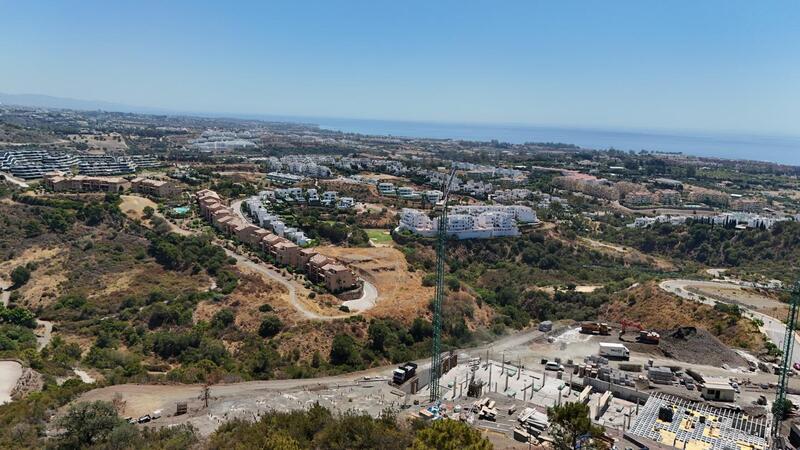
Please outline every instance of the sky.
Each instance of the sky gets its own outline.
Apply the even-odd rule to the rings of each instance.
[[[0,93],[41,94],[192,112],[509,124],[627,129],[719,131],[800,136],[800,1],[677,0],[525,1],[416,0],[318,1],[63,1],[59,2],[0,0]]]

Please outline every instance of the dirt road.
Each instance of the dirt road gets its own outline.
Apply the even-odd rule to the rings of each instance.
[[[173,411],[177,402],[185,402],[196,405],[202,388],[201,384],[181,385],[156,385],[122,384],[92,390],[82,395],[77,401],[111,400],[118,393],[125,402],[125,415],[138,416],[160,409]],[[340,375],[306,379],[268,380],[214,385],[211,389],[212,401],[218,403],[239,400],[256,400],[276,391],[284,393],[306,389],[312,389],[322,385],[334,386],[351,384],[366,377],[384,376],[389,377],[395,366],[391,365]],[[488,349],[492,355],[499,355],[505,351],[522,347],[543,334],[537,330],[533,329],[507,336],[492,343],[461,351],[469,356],[483,356]],[[420,371],[428,369],[431,361],[426,358],[417,361]]]
[[[0,279],[0,304],[7,307],[9,303],[10,299],[10,291],[11,283],[7,281]]]
[[[52,337],[53,322],[37,319],[36,318],[37,329],[36,334],[37,346],[37,350],[40,350],[47,346],[50,342]],[[41,329],[41,332],[38,330]]]

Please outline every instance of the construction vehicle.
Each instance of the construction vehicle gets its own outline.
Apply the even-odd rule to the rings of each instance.
[[[415,376],[417,364],[412,362],[408,362],[398,367],[398,368],[393,371],[393,383],[397,385],[401,385]]]
[[[641,324],[634,322],[623,320],[620,323],[621,329],[620,327],[619,339],[624,341],[623,337],[630,328],[640,331],[635,341],[642,343],[658,345],[660,341],[660,336],[657,332],[645,329]]]
[[[610,328],[607,323],[591,322],[582,322],[580,332],[585,334],[589,334],[610,335]]]
[[[644,330],[640,330],[639,335],[637,339],[639,342],[649,344],[658,345],[660,341],[660,334],[654,331]]]

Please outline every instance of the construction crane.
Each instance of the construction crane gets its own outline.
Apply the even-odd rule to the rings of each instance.
[[[775,443],[779,435],[780,424],[786,412],[786,392],[794,345],[796,324],[798,305],[800,301],[800,282],[796,283],[792,292],[789,311],[786,323],[786,328],[782,350],[783,352],[780,369],[779,380],[775,402],[773,406],[773,421],[771,437]]]
[[[439,383],[439,379],[441,375],[441,351],[442,305],[445,296],[444,283],[444,276],[445,254],[447,235],[447,207],[451,185],[456,173],[455,166],[450,172],[442,189],[443,195],[441,200],[436,204],[435,209],[440,211],[437,229],[436,280],[436,287],[433,308],[433,317],[432,324],[433,328],[432,351],[430,374],[430,402],[440,401],[441,393]]]

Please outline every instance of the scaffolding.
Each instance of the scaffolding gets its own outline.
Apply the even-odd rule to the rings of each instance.
[[[767,448],[767,438],[771,427],[768,418],[752,418],[741,412],[730,409],[715,407],[704,403],[691,401],[661,393],[656,393],[651,395],[645,405],[641,408],[635,422],[628,428],[628,433],[667,445],[688,450],[761,450]],[[672,420],[663,420],[670,415],[671,410]]]

